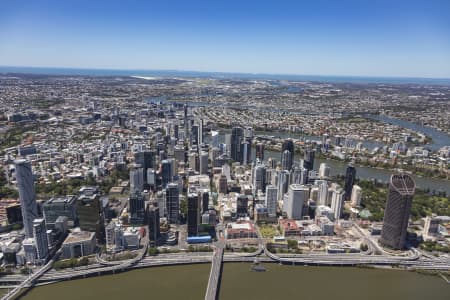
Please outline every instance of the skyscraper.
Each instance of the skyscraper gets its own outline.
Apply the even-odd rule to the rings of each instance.
[[[48,238],[47,236],[45,223],[44,219],[40,218],[41,219],[35,219],[33,222],[33,232],[35,243],[37,255],[37,258],[41,260],[45,260],[47,258],[48,254]]]
[[[395,249],[403,249],[405,245],[407,233],[408,222],[413,198],[415,190],[415,183],[411,176],[406,174],[396,174],[391,176],[389,187],[388,197],[386,206],[381,234],[380,243]]]
[[[131,167],[130,172],[130,191],[132,192],[137,191],[142,192],[144,187],[144,173],[143,168],[139,165],[136,164]]]
[[[361,203],[362,193],[362,188],[357,185],[353,185],[353,187],[351,195],[351,203],[352,207],[359,207]]]
[[[308,200],[309,194],[309,187],[303,185],[295,184],[291,184],[289,188],[287,197],[283,203],[283,210],[286,214],[288,218],[292,219],[296,219],[298,220],[302,218],[303,207],[304,203]]]
[[[321,163],[319,169],[319,176],[321,179],[328,178],[330,175],[330,170],[331,170],[329,166],[325,163]]]
[[[156,151],[152,150],[148,150],[146,151],[136,152],[135,155],[135,163],[139,165],[143,168],[143,177],[144,183],[147,183],[147,170],[150,168],[154,168],[154,162],[156,155]]]
[[[29,238],[33,237],[33,220],[38,218],[37,206],[34,185],[34,179],[30,162],[26,160],[21,159],[15,161],[15,168],[17,184],[19,192],[19,199],[20,201],[24,228],[26,237]]]
[[[264,159],[264,144],[260,143],[257,143],[256,146],[256,158],[260,159],[262,162]]]
[[[295,150],[294,143],[292,139],[287,139],[283,142],[282,147],[282,153],[286,150],[290,151],[292,155],[292,160],[294,160],[294,156]]]
[[[340,187],[336,187],[332,192],[331,204],[331,208],[333,212],[334,218],[336,220],[340,219],[342,212],[344,192],[342,188]]]
[[[208,161],[209,157],[208,156],[208,152],[201,151],[199,157],[199,164],[200,174],[208,174]]]
[[[200,224],[201,212],[200,214],[201,202],[201,197],[199,197],[199,194],[195,193],[190,193],[189,195],[188,193],[187,204],[187,228],[188,236],[197,236],[198,234],[198,225]]]
[[[354,166],[350,164],[347,168],[346,171],[345,181],[344,188],[345,193],[344,198],[345,200],[349,200],[351,196],[352,189],[356,178],[356,170]]]
[[[267,210],[269,217],[274,217],[276,216],[277,206],[277,192],[278,192],[277,188],[273,185],[267,185],[266,188],[266,203]]]
[[[173,167],[171,161],[167,160],[163,160],[161,163],[161,168],[162,186],[164,187],[173,180]]]
[[[180,203],[178,185],[175,183],[170,183],[167,185],[166,192],[166,200],[167,218],[169,223],[174,224],[178,224],[179,220],[179,215]]]
[[[244,132],[243,128],[239,127],[233,127],[232,130],[230,140],[230,148],[231,157],[234,161],[242,163],[243,159],[243,155],[241,151],[241,144],[243,139],[244,133]]]
[[[257,190],[265,191],[266,183],[266,169],[265,165],[259,164],[258,164],[254,167],[253,174],[253,191],[255,194],[259,191]]]
[[[292,153],[290,151],[286,150],[282,153],[282,169],[285,170],[291,170],[292,166]]]
[[[311,149],[305,149],[304,154],[303,167],[307,169],[309,171],[313,170],[314,167],[315,151]]]
[[[145,209],[144,197],[141,192],[137,191],[133,191],[130,195],[129,200],[129,219],[131,224],[136,225],[142,225],[144,221]]]
[[[248,198],[247,196],[243,194],[239,194],[237,197],[237,207],[236,212],[238,217],[241,216],[247,216],[248,212]]]
[[[160,238],[160,221],[159,208],[157,203],[151,203],[148,205],[147,212],[148,226],[149,234],[149,238],[151,242],[157,243]]]

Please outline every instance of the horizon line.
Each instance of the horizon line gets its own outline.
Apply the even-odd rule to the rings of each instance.
[[[130,72],[134,71],[139,72],[144,72],[146,71],[150,72],[154,71],[163,72],[198,73],[215,74],[243,75],[270,76],[288,76],[333,77],[339,78],[340,77],[361,78],[384,79],[416,79],[439,80],[450,80],[450,77],[437,77],[415,76],[384,75],[355,75],[347,74],[343,75],[329,74],[311,74],[289,73],[254,72],[232,71],[207,71],[193,70],[173,69],[129,68],[103,67],[80,67],[58,66],[34,66],[12,65],[0,65],[0,68],[19,68],[42,69],[52,69],[75,70],[109,71],[126,71]],[[28,74],[25,72],[19,72],[17,73]],[[42,75],[51,75],[43,73]],[[64,73],[59,75],[65,75]]]

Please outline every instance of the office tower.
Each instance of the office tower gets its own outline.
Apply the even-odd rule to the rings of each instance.
[[[326,180],[316,180],[314,184],[318,186],[318,205],[323,205],[323,206],[327,205],[328,189],[328,184]]]
[[[304,154],[303,167],[309,171],[313,170],[314,166],[315,153],[314,150],[309,149],[305,149]]]
[[[211,143],[212,147],[217,147],[218,149],[219,145],[219,132],[217,131],[211,131]]]
[[[191,134],[190,141],[190,145],[200,145],[198,144],[199,138],[199,125],[195,124],[191,127]]]
[[[282,160],[281,158],[282,164],[282,169],[285,170],[291,170],[293,162],[292,159],[292,153],[288,150],[284,150],[282,154]]]
[[[230,139],[230,145],[231,159],[237,162],[242,162],[243,160],[243,156],[241,152],[241,143],[243,139],[244,131],[243,133],[243,128],[239,127],[233,127]]]
[[[189,193],[187,199],[187,226],[188,236],[197,236],[198,234],[198,225],[200,224],[201,212],[200,214],[201,202],[201,198],[198,193]]]
[[[267,185],[266,188],[266,204],[267,210],[269,217],[276,217],[277,205],[277,192],[278,192],[277,188],[273,185]]]
[[[33,222],[33,232],[36,249],[37,254],[37,258],[41,260],[45,260],[47,258],[49,250],[48,247],[48,241],[47,232],[44,219],[40,218],[41,219],[35,219]]]
[[[183,146],[181,145],[176,145],[174,149],[174,158],[179,162],[185,162],[186,160],[185,150]]]
[[[362,188],[357,185],[353,185],[352,191],[351,194],[351,203],[352,207],[359,207],[361,203],[362,193]]]
[[[247,216],[248,214],[248,198],[246,195],[240,194],[237,197],[237,207],[236,212],[238,217],[243,216]]]
[[[261,161],[265,160],[264,159],[264,152],[265,148],[264,144],[260,143],[257,143],[255,147],[256,154],[256,158],[257,158]]]
[[[130,192],[132,192],[137,191],[142,192],[144,187],[144,173],[143,168],[139,165],[136,164],[131,166],[130,171]]]
[[[76,206],[75,208],[76,200],[76,196],[72,195],[67,196],[53,197],[47,201],[42,205],[43,210],[43,214],[45,221],[45,223],[48,229],[53,229],[55,225],[56,220],[61,216],[66,216],[73,227],[76,220]]]
[[[344,187],[345,195],[344,194],[345,200],[349,200],[351,196],[352,189],[356,178],[356,170],[354,166],[350,165],[349,164],[346,170],[345,181]]]
[[[79,226],[81,230],[88,231],[96,232],[98,238],[101,238],[101,232],[103,223],[102,214],[99,191],[98,187],[82,187],[79,192],[79,194],[76,203],[76,211],[77,213]]]
[[[208,211],[209,209],[209,194],[208,190],[203,190],[205,191],[201,192],[202,204],[202,213],[204,213]]]
[[[142,225],[144,221],[145,207],[145,203],[144,197],[142,193],[138,191],[135,191],[130,194],[129,201],[129,222],[134,225]]]
[[[277,189],[278,187],[278,199],[283,199],[284,194],[288,191],[288,189],[290,181],[290,175],[289,171],[285,170],[284,170],[278,173]]]
[[[286,139],[283,143],[281,152],[284,153],[284,151],[289,150],[287,151],[291,152],[291,157],[292,161],[294,161],[294,157],[295,151],[294,143],[292,139]]]
[[[19,197],[21,208],[25,233],[26,238],[33,238],[33,220],[38,218],[38,213],[34,185],[34,177],[32,172],[31,163],[26,160],[21,159],[15,161],[15,169],[16,175],[17,185],[19,192]]]
[[[342,188],[338,187],[339,188],[334,189],[332,193],[331,204],[331,209],[332,209],[335,220],[336,220],[340,219],[342,212],[343,203],[344,199],[344,191]]]
[[[159,208],[157,203],[149,203],[147,210],[147,218],[149,234],[149,239],[156,244],[160,238],[160,221]]]
[[[286,214],[288,218],[298,220],[302,218],[303,206],[307,201],[309,197],[309,187],[302,185],[297,184],[293,184],[289,186],[287,197],[283,203],[283,210]]]
[[[199,164],[200,174],[208,174],[208,158],[209,160],[208,153],[206,152],[201,151],[199,157]]]
[[[330,173],[331,169],[326,163],[321,163],[319,169],[319,176],[322,180],[323,179],[330,177]]]
[[[168,222],[172,224],[178,224],[179,220],[179,213],[180,205],[179,192],[178,185],[175,183],[170,183],[167,185],[166,192],[166,205]]]
[[[173,180],[173,167],[171,161],[167,160],[163,160],[161,163],[161,170],[162,186],[164,187]]]
[[[226,175],[222,174],[219,179],[219,185],[218,192],[224,194],[226,194],[228,191],[228,181]]]
[[[251,160],[251,143],[247,141],[246,141],[242,143],[241,144],[242,162],[240,162],[244,165],[247,165]]]
[[[145,151],[137,152],[135,154],[135,163],[141,167],[143,168],[143,179],[144,183],[147,183],[148,178],[147,177],[147,171],[149,168],[153,168],[155,167],[155,163],[154,161],[156,156],[156,152],[153,150],[149,150]]]
[[[266,169],[265,165],[259,164],[254,167],[253,178],[253,191],[255,194],[259,191],[257,190],[264,191],[265,191],[266,183]]]
[[[413,198],[415,190],[415,183],[411,176],[406,174],[396,174],[391,176],[389,187],[388,197],[386,206],[381,234],[380,243],[395,249],[403,249],[405,245],[407,233],[408,222]]]
[[[193,152],[191,153],[189,153],[188,158],[189,168],[193,169],[191,170],[199,171],[199,158],[197,153]]]
[[[203,143],[203,123],[204,123],[202,118],[199,118],[198,121],[198,139],[197,144],[200,145]]]

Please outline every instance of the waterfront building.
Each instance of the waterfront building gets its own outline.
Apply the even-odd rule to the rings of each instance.
[[[43,214],[45,221],[45,223],[48,229],[53,229],[56,222],[57,218],[61,216],[65,216],[68,218],[68,222],[70,222],[70,227],[74,227],[76,220],[76,208],[75,206],[77,197],[73,195],[69,195],[67,196],[53,197],[45,202],[42,206]]]
[[[314,168],[315,151],[311,149],[305,149],[304,154],[303,167],[309,171],[313,170]]]
[[[401,174],[396,174],[391,176],[389,187],[388,197],[384,214],[383,226],[381,233],[380,243],[394,249],[403,249],[405,246],[407,230],[411,207],[416,185],[412,177],[409,175],[403,173]]]
[[[343,203],[344,199],[344,191],[342,188],[338,187],[334,189],[333,189],[332,193],[331,202],[331,208],[333,212],[334,220],[339,220],[342,214]]]
[[[189,193],[187,199],[187,226],[188,236],[197,236],[198,234],[198,225],[200,224],[201,212],[200,214],[201,202],[201,198],[198,193]]]
[[[74,231],[70,233],[64,241],[61,247],[62,251],[62,258],[77,258],[83,256],[87,256],[93,254],[95,250],[96,246],[96,240],[94,232],[83,231],[77,230],[79,231]]]
[[[147,208],[148,227],[149,233],[149,238],[151,242],[157,243],[159,240],[161,235],[160,232],[160,219],[159,208],[157,204],[158,203],[150,203]]]
[[[292,168],[293,161],[292,158],[292,152],[291,152],[288,150],[284,150],[282,154],[282,160],[281,158],[282,168],[284,170],[291,170]]]
[[[319,169],[319,175],[320,179],[330,178],[330,174],[331,168],[325,163],[321,163]]]
[[[257,143],[255,147],[256,149],[255,148],[256,154],[256,158],[260,160],[261,161],[265,160],[264,159],[264,152],[265,148],[264,144],[260,143]]]
[[[47,258],[49,251],[49,245],[48,241],[47,232],[44,219],[40,218],[41,219],[35,219],[33,222],[33,233],[36,249],[37,259],[41,260],[43,262]]]
[[[304,203],[306,203],[309,197],[309,187],[302,185],[297,184],[293,184],[289,186],[287,196],[284,200],[283,205],[283,212],[285,212],[288,218],[291,219],[299,220],[302,218],[303,208]]]
[[[344,189],[345,193],[344,198],[345,196],[345,200],[349,200],[351,196],[352,189],[356,178],[356,170],[354,166],[350,164],[347,168],[346,171]]]
[[[352,191],[351,194],[351,203],[352,207],[359,207],[361,203],[362,194],[362,190],[360,186],[356,185],[353,185]]]
[[[138,191],[134,191],[130,194],[129,201],[129,207],[128,205],[129,211],[129,220],[130,224],[133,224],[140,225],[144,223],[145,208],[144,197],[142,193]]]
[[[167,185],[166,192],[166,205],[168,222],[171,224],[178,224],[179,220],[179,211],[180,207],[179,190],[178,185],[175,183],[170,183]]]

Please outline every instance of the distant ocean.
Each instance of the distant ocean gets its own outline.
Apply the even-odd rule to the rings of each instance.
[[[404,84],[423,84],[446,85],[450,85],[450,78],[424,78],[402,77],[375,77],[353,76],[333,76],[311,75],[303,75],[247,73],[204,72],[194,71],[162,70],[135,70],[105,69],[60,68],[28,67],[22,67],[0,66],[0,74],[16,73],[29,74],[56,75],[72,75],[95,76],[138,76],[161,77],[172,77],[191,78],[195,77],[208,78],[250,79],[280,80],[301,81],[306,81],[340,83],[358,83],[362,84],[367,83]]]

